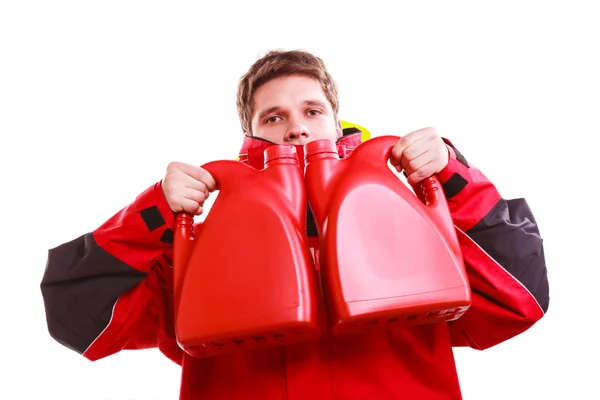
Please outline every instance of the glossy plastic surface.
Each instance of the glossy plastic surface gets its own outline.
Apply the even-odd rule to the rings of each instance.
[[[216,180],[219,193],[200,230],[192,233],[191,216],[185,213],[177,214],[174,240],[176,331],[179,346],[194,357],[207,357],[239,351],[283,345],[316,338],[320,333],[318,310],[318,285],[306,235],[306,195],[303,177],[294,146],[271,146],[265,153],[265,169],[257,170],[240,162],[227,160],[211,162],[203,166]]]
[[[321,260],[320,272],[333,334],[354,333],[384,327],[396,327],[453,320],[461,316],[471,304],[471,293],[456,233],[440,182],[434,176],[422,182],[424,204],[399,178],[387,165],[391,150],[399,138],[391,135],[371,139],[357,147],[348,158],[340,160],[334,144],[326,140],[313,141],[304,147],[306,161],[305,176],[309,203],[313,212],[321,240]]]

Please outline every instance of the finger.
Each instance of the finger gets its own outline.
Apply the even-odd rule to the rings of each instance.
[[[430,134],[431,128],[423,128],[411,132],[403,136],[403,138],[409,145],[413,143],[422,139]]]
[[[204,192],[208,197],[209,191],[209,190],[206,184],[202,181],[197,179],[190,175],[184,173],[181,177],[181,184],[186,187],[195,190]]]
[[[423,128],[425,129],[420,129],[409,133],[403,136],[401,139],[402,144],[405,149],[426,138],[427,138],[430,132],[430,128]]]
[[[432,137],[440,137],[436,129],[430,127],[426,127],[426,128],[419,129],[408,134],[404,136],[412,142],[415,142],[422,139]]]
[[[201,215],[203,212],[203,206],[199,205],[198,207],[193,214],[197,216]]]
[[[209,191],[213,191],[216,187],[216,183],[214,179],[210,173],[206,170],[202,168],[187,164],[181,164],[180,169],[187,175],[205,184]]]
[[[208,192],[206,189],[202,190],[193,189],[189,188],[186,188],[182,190],[181,195],[185,198],[196,202],[200,205],[201,205],[205,202],[208,197]]]
[[[389,160],[392,165],[396,167],[396,168],[400,173],[401,167],[401,162],[403,153],[406,147],[406,146],[405,142],[400,138],[393,147],[390,154]]]
[[[194,200],[185,197],[181,197],[183,198],[178,199],[177,203],[179,206],[174,212],[179,212],[183,211],[195,215],[199,215],[202,209],[202,205],[198,202]]]
[[[403,157],[403,163],[402,167],[406,172],[409,175],[431,162],[433,159],[432,154],[425,146],[422,153],[415,157],[410,159],[406,156]],[[409,149],[407,149],[404,154],[407,154]]]
[[[427,139],[421,139],[408,147],[404,150],[401,161],[402,168],[406,170],[410,173],[428,162],[432,159],[431,149],[431,145]]]
[[[434,164],[430,161],[416,170],[409,174],[408,173],[407,179],[408,183],[412,185],[420,183],[423,180],[432,176],[435,172],[435,168]]]
[[[394,165],[401,165],[406,149],[410,147],[416,143],[426,138],[431,136],[435,136],[436,132],[433,128],[424,128],[417,130],[413,131],[403,136],[396,145],[393,149],[391,154],[390,161]]]
[[[402,167],[407,168],[407,164],[424,154],[428,154],[428,159],[433,160],[440,158],[444,158],[445,154],[443,153],[448,151],[445,144],[442,139],[434,134],[428,134],[412,144],[404,150],[402,161]],[[417,169],[414,166],[413,169]]]
[[[395,166],[399,166],[401,169],[405,169],[408,163],[414,158],[419,156],[424,153],[427,149],[425,137],[420,134],[414,136],[412,133],[406,136],[402,137],[392,150],[392,156],[389,161]]]

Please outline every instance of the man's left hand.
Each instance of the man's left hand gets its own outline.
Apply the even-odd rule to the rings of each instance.
[[[398,172],[405,171],[407,175],[407,181],[411,184],[416,184],[429,177],[443,170],[449,161],[449,150],[439,134],[434,128],[425,128],[410,133],[402,137],[393,148],[390,157],[390,163],[396,168]]]

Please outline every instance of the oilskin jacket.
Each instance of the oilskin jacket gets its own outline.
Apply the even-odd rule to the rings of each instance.
[[[462,399],[452,350],[452,346],[466,346],[480,350],[499,344],[527,330],[548,311],[549,291],[542,239],[535,219],[525,199],[504,199],[493,184],[445,138],[450,153],[449,163],[439,174],[457,232],[472,289],[472,306],[458,321],[337,338],[323,337],[317,342],[196,360],[183,352],[176,343],[173,318],[172,251],[174,215],[164,198],[160,181],[154,184],[96,229],[50,250],[41,286],[49,333],[56,341],[93,361],[109,356],[122,350],[156,348],[182,368],[180,400],[359,400],[369,399],[444,400]],[[245,138],[239,161],[262,169],[264,149],[273,143],[254,138]],[[347,128],[338,142],[339,155],[346,156],[361,143],[361,133]],[[308,223],[308,232],[316,246],[314,223]]]

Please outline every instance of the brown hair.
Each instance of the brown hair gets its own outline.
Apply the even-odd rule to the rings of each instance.
[[[277,77],[293,75],[303,75],[314,79],[318,81],[331,105],[335,115],[337,116],[339,109],[338,89],[335,82],[327,70],[322,59],[303,50],[292,50],[288,51],[278,50],[271,50],[253,64],[240,80],[237,95],[237,108],[243,132],[251,135],[251,123],[254,105],[253,97],[255,92],[260,86]]]

